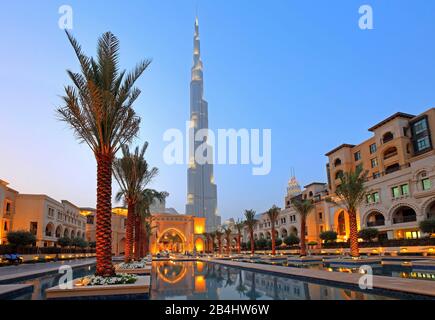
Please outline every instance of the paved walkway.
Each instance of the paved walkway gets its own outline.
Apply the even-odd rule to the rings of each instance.
[[[86,266],[94,264],[96,260],[94,257],[89,259],[65,260],[64,261],[29,264],[24,264],[16,266],[8,266],[0,267],[0,283],[9,283],[19,279],[35,277],[42,274],[46,274],[50,273],[57,272],[59,267],[63,265],[69,265],[74,268],[75,267]]]
[[[352,274],[309,269],[296,268],[261,264],[240,262],[224,260],[204,259],[200,259],[204,261],[210,261],[216,263],[234,267],[239,267],[247,269],[286,275],[289,276],[296,276],[306,278],[308,282],[309,279],[327,281],[354,286],[358,286],[361,275],[359,274]],[[399,277],[373,276],[373,287],[376,289],[380,289],[419,295],[435,297],[435,285],[434,281],[419,280],[398,278]]]

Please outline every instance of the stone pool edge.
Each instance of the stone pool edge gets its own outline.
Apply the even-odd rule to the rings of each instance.
[[[362,275],[356,274],[351,274],[325,271],[321,270],[304,269],[264,264],[249,263],[215,259],[200,259],[201,261],[215,263],[228,266],[269,273],[278,274],[286,276],[293,276],[307,279],[307,281],[312,280],[328,281],[330,282],[359,288],[359,280]],[[435,283],[432,281],[422,280],[406,279],[383,276],[379,276],[373,275],[373,289],[392,291],[397,293],[401,293],[428,297],[434,300],[435,296]],[[370,293],[370,289],[363,292]]]

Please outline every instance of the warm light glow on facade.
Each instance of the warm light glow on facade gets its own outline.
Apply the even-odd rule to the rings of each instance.
[[[195,241],[195,248],[197,252],[203,252],[204,250],[204,243],[203,239],[199,238]]]
[[[127,209],[125,208],[113,208],[112,211],[112,213],[124,216],[127,216]]]
[[[206,223],[205,218],[201,218],[195,217],[194,220],[194,233],[197,234],[201,234],[205,233],[205,225]]]

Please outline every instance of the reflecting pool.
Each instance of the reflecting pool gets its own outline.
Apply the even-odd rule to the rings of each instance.
[[[312,283],[288,277],[278,276],[266,273],[250,271],[207,262],[196,261],[184,262],[165,261],[165,262],[153,262],[150,299],[161,300],[177,299],[182,300],[200,300],[205,299],[228,300],[383,300],[392,298],[382,294],[369,294],[351,289],[334,287],[328,284],[322,284]]]

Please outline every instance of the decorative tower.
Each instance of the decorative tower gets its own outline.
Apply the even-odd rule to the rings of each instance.
[[[197,148],[207,142],[207,137],[202,141],[195,141],[193,146],[189,146],[189,166],[187,174],[187,195],[186,214],[206,218],[206,231],[211,232],[217,229],[221,222],[221,219],[217,212],[217,188],[214,182],[213,167],[213,163],[198,163],[195,158],[195,152]],[[190,121],[191,133],[194,137],[199,130],[208,129],[208,105],[203,96],[203,66],[200,55],[200,43],[198,19],[196,17],[195,22],[193,65],[191,73],[190,96]],[[212,153],[212,148],[208,145],[207,152]],[[213,159],[213,154],[208,154],[209,159]],[[190,143],[195,140],[189,139]]]

